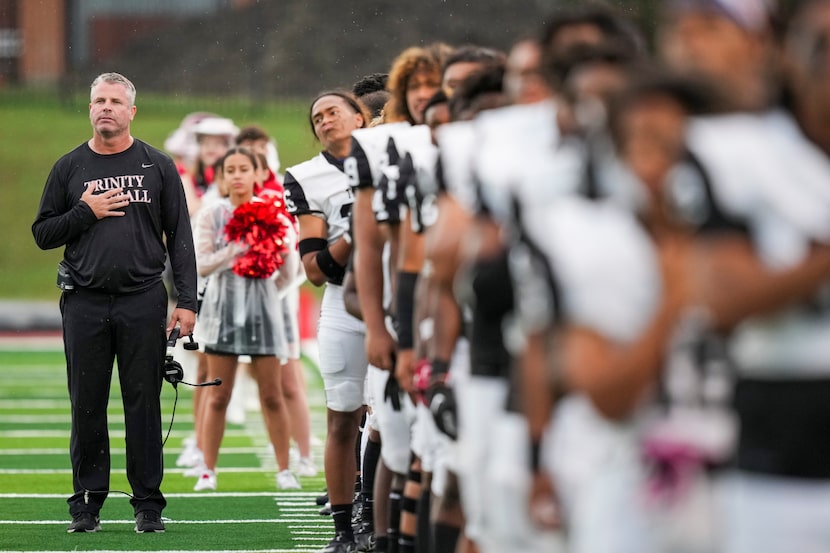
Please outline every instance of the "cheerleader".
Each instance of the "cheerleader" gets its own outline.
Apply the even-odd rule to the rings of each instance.
[[[200,215],[198,223],[197,268],[201,276],[210,276],[198,321],[200,339],[204,342],[209,379],[220,378],[224,384],[209,391],[200,431],[205,465],[194,490],[215,490],[217,485],[216,468],[218,453],[225,427],[227,406],[233,389],[238,355],[251,356],[251,372],[258,385],[263,415],[279,468],[276,480],[278,489],[299,489],[300,485],[289,469],[289,425],[281,387],[280,357],[285,357],[283,319],[274,279],[285,256],[293,246],[285,241],[290,239],[290,220],[281,208],[281,202],[268,202],[254,196],[256,157],[244,148],[233,148],[223,157],[222,166],[229,195],[207,207]],[[250,245],[248,233],[252,226],[258,226],[259,241]]]

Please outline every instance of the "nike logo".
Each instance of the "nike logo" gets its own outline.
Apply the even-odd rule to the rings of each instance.
[[[153,166],[154,164],[151,163],[149,164],[142,163],[142,168],[148,168]]]

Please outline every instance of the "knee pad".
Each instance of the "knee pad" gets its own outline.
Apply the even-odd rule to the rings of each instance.
[[[333,411],[342,412],[351,412],[356,410],[362,406],[364,402],[363,393],[363,382],[345,379],[325,383],[326,406]]]
[[[397,444],[391,445],[382,433],[381,435],[383,446],[381,450],[381,456],[385,464],[390,471],[400,474],[407,474],[409,469],[410,451],[408,446],[408,442],[405,444]]]

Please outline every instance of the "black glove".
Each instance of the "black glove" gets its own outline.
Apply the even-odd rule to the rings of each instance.
[[[437,427],[441,431],[452,439],[457,441],[458,435],[458,423],[456,403],[453,390],[444,383],[436,383],[428,391],[428,405]]]
[[[390,372],[384,391],[384,401],[388,400],[391,404],[394,411],[400,411],[402,407],[401,400],[401,396],[402,392],[398,381],[394,374]]]

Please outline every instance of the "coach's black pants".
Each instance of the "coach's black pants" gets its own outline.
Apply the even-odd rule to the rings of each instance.
[[[70,446],[74,493],[68,500],[70,515],[82,512],[98,513],[106,498],[110,483],[110,449],[107,420],[107,406],[112,377],[113,361],[117,360],[119,378],[125,414],[126,440],[126,472],[135,499],[131,500],[135,513],[147,510],[160,512],[167,504],[160,490],[163,473],[161,431],[160,396],[165,348],[165,324],[167,309],[167,295],[163,285],[159,283],[146,292],[129,295],[110,295],[88,290],[65,292],[61,299],[68,385],[72,414]]]

